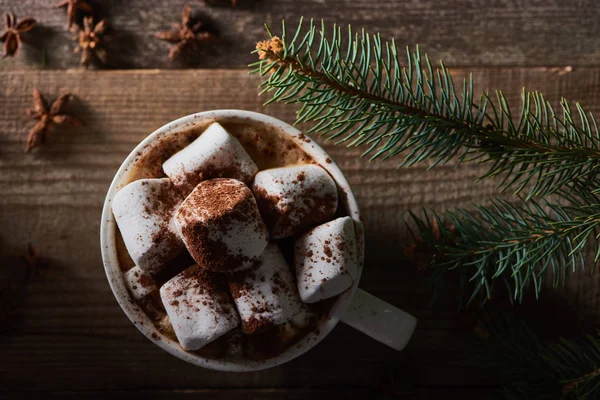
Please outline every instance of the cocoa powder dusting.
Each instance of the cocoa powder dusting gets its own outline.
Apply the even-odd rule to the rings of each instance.
[[[279,211],[278,212],[277,204],[282,200],[280,196],[268,194],[263,188],[258,187],[254,187],[253,192],[259,209],[262,217],[266,225],[272,230],[277,220],[278,215]]]
[[[137,153],[134,164],[122,182],[122,186],[130,182],[143,178],[161,178],[165,176],[162,170],[162,163],[192,142],[213,122],[220,122],[228,132],[237,138],[260,169],[274,168],[289,165],[315,163],[313,159],[301,149],[298,143],[282,135],[277,127],[240,118],[232,118],[227,120],[208,119],[191,123],[189,129],[181,129],[176,133],[163,133],[160,138]],[[274,327],[260,316],[264,307],[255,306],[256,317],[198,351],[192,352],[204,357],[218,359],[226,356],[232,337],[238,337],[237,343],[242,349],[244,356],[250,359],[263,360],[277,355],[299,341],[308,333],[315,330],[327,316],[336,298],[308,306],[312,309],[310,322],[307,327],[296,331],[290,339],[279,334],[279,327]],[[249,288],[233,283],[230,295],[224,275],[212,273],[196,265],[186,269],[182,274],[192,278],[187,285],[176,288],[169,295],[169,301],[181,307],[199,308],[216,306],[226,312],[235,313],[230,296],[238,296]],[[155,292],[138,302],[160,332],[171,340],[177,340],[158,293]],[[204,239],[204,244],[209,250],[194,255],[204,263],[219,266],[222,271],[252,261],[228,256],[222,244]],[[225,205],[236,201],[237,193],[227,192],[218,200],[213,198],[208,203],[216,215],[226,215]],[[230,177],[237,167],[232,164],[230,169],[215,168],[202,171],[197,176],[197,182],[207,181],[212,178]],[[183,270],[190,262],[189,255],[185,251],[185,266],[178,263],[154,278],[159,286]],[[191,304],[184,295],[185,290],[196,290],[210,295],[210,300]],[[134,266],[122,242],[118,252],[121,267],[124,271]],[[273,293],[283,290],[293,290],[275,277],[272,289]],[[160,203],[169,203],[168,198],[176,192],[158,193],[154,195],[161,197]],[[152,285],[152,279],[141,277],[140,286]],[[325,208],[317,198],[313,207],[319,211]],[[261,211],[270,204],[275,204],[280,200],[275,198],[263,204]],[[148,214],[159,212],[169,213],[167,209],[148,210]],[[298,140],[312,142],[308,137],[299,134]],[[306,178],[301,173],[294,179],[300,183]],[[244,332],[251,335],[238,335],[242,328]],[[152,338],[160,340],[160,336],[153,334]],[[230,220],[243,216],[229,216]],[[261,228],[257,226],[255,231],[260,232]],[[116,237],[123,242],[119,233]],[[328,157],[325,163],[332,163]],[[307,215],[307,220],[315,219]],[[313,255],[309,250],[309,258]],[[310,222],[309,227],[316,223]],[[264,214],[268,218],[269,212]]]
[[[154,282],[151,277],[146,274],[142,274],[140,278],[140,276],[138,276],[138,282],[142,287],[146,288],[154,286]]]
[[[241,271],[233,274],[230,276],[229,283],[230,292],[233,298],[236,299],[244,295],[252,287],[247,287],[245,283],[245,277],[246,279],[245,271]]]
[[[295,204],[289,204],[280,208],[280,204],[283,200],[281,196],[269,194],[263,188],[255,187],[254,193],[260,212],[263,217],[265,223],[269,228],[272,233],[280,233],[280,235],[287,236],[297,234],[307,230],[329,219],[335,212],[334,206],[336,202],[336,196],[331,194],[317,195],[314,189],[307,189],[307,207],[300,206]]]
[[[221,237],[225,236],[232,226],[246,223],[254,224],[254,231],[266,237],[266,229],[263,224],[254,199],[249,189],[241,183],[228,179],[214,179],[201,183],[188,197],[179,209],[177,218],[184,221],[182,233],[186,240],[186,245],[193,259],[201,266],[206,269],[217,272],[229,272],[234,271],[252,260],[242,254],[231,254],[228,248],[222,241],[214,239],[215,233],[219,233]],[[201,214],[215,222],[208,228],[206,223],[199,220],[197,214]]]
[[[233,298],[237,299],[248,294],[253,292],[255,288],[252,282],[256,280],[255,270],[261,266],[257,265],[252,269],[235,273],[230,276],[229,283],[230,292]],[[247,335],[251,335],[255,333],[269,328],[273,325],[271,321],[263,317],[261,314],[269,311],[268,310],[265,304],[257,305],[256,304],[251,307],[252,312],[256,314],[248,319],[242,321],[242,331]],[[264,282],[264,276],[260,278]]]
[[[249,319],[243,322],[243,332],[248,335],[253,335],[261,331],[264,331],[274,326],[271,321],[260,317],[254,317],[254,316]]]
[[[175,287],[171,289],[171,292],[166,291],[164,299],[173,306],[185,307],[194,311],[198,312],[200,306],[208,306],[217,310],[215,311],[222,314],[230,314],[235,312],[232,306],[232,302],[227,289],[227,284],[225,276],[204,270],[197,265],[193,265],[176,277]],[[207,302],[191,302],[186,298],[181,299],[182,295],[189,291],[192,291],[197,294],[203,295],[211,299]]]
[[[241,164],[235,160],[231,159],[225,166],[221,165],[217,165],[209,162],[204,166],[202,171],[197,173],[191,173],[187,174],[183,182],[179,183],[179,191],[185,195],[189,194],[198,184],[204,181],[219,178],[229,178],[238,180],[248,184],[253,177],[240,173],[241,168]]]

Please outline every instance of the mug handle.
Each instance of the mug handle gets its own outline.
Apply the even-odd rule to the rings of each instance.
[[[398,308],[390,304],[385,302],[363,290],[358,288],[350,305],[340,319],[345,323],[373,338],[391,347],[396,350],[401,350],[406,346],[414,331],[418,320],[413,316]]]

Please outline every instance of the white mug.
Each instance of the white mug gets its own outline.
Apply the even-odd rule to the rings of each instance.
[[[277,119],[263,114],[240,110],[215,110],[190,115],[168,123],[144,139],[129,155],[120,167],[111,184],[104,202],[101,225],[101,250],[106,274],[113,293],[126,315],[145,336],[166,351],[183,360],[210,369],[224,371],[253,371],[277,366],[295,358],[312,348],[331,332],[340,320],[396,350],[400,350],[405,347],[416,327],[416,319],[407,313],[381,300],[358,288],[364,259],[364,233],[356,200],[350,186],[339,168],[322,148],[307,137],[298,137],[302,133],[294,127]],[[340,190],[346,193],[348,215],[354,219],[358,241],[359,267],[357,278],[350,289],[340,295],[334,304],[327,319],[320,325],[319,329],[308,334],[303,339],[280,354],[270,359],[258,361],[245,359],[209,359],[196,354],[184,351],[177,342],[164,336],[157,330],[141,308],[132,300],[126,288],[117,255],[116,236],[116,224],[111,209],[111,201],[123,184],[124,177],[133,165],[137,154],[158,138],[188,130],[197,123],[208,119],[219,121],[228,120],[251,120],[273,126],[296,143],[319,164],[329,172],[336,182]]]

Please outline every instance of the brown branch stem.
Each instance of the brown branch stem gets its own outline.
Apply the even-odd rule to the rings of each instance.
[[[599,368],[576,379],[571,381],[563,386],[562,392],[565,393],[569,392],[575,389],[580,384],[592,378],[596,377],[600,375],[600,368]]]
[[[562,147],[548,144],[543,144],[513,137],[507,137],[506,132],[499,130],[495,130],[485,126],[468,123],[410,105],[394,101],[387,98],[353,88],[333,80],[324,73],[304,66],[295,57],[281,57],[282,53],[277,53],[269,49],[262,49],[267,58],[276,63],[290,68],[298,73],[309,77],[315,81],[319,81],[335,90],[346,94],[351,97],[356,97],[367,100],[381,106],[386,107],[394,112],[423,119],[437,120],[446,124],[450,132],[467,132],[481,143],[492,143],[506,148],[521,149],[526,149],[539,154],[545,154],[568,153],[575,157],[600,158],[600,152],[592,149],[583,147],[577,148]]]

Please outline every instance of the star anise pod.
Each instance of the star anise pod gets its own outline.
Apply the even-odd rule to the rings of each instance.
[[[34,248],[32,244],[28,242],[27,250],[25,254],[21,255],[21,258],[25,261],[26,265],[26,279],[28,280],[35,274],[36,276],[39,275],[41,270],[47,268],[49,264],[49,260],[46,258],[40,256],[38,249]]]
[[[32,18],[27,18],[17,23],[16,17],[13,13],[9,12],[5,14],[5,26],[1,36],[0,37],[0,41],[4,42],[4,51],[3,56],[6,57],[15,55],[19,49],[21,44],[21,39],[20,34],[31,30],[36,25],[36,20]]]
[[[50,126],[77,126],[82,124],[80,120],[63,112],[71,96],[71,93],[62,93],[53,103],[49,109],[48,106],[40,91],[36,88],[33,89],[33,99],[34,109],[27,109],[27,114],[33,119],[39,120],[33,128],[29,132],[27,139],[25,151],[29,152],[39,144],[44,142]]]
[[[92,8],[86,1],[80,0],[64,0],[53,6],[56,8],[67,6],[67,29],[71,28],[73,24],[77,10],[80,10],[86,13],[90,14],[93,12]]]
[[[81,53],[80,65],[87,67],[94,61],[98,61],[103,64],[106,63],[107,57],[106,51],[102,46],[103,36],[106,29],[106,23],[103,19],[94,26],[93,17],[85,17],[83,21],[83,29],[82,29],[76,25],[72,27],[72,32],[74,33],[73,40],[78,42],[74,53]]]
[[[157,38],[171,42],[176,44],[171,49],[168,58],[172,61],[180,56],[183,51],[187,51],[198,48],[200,42],[217,38],[214,34],[205,30],[202,21],[199,21],[192,25],[191,14],[191,8],[189,5],[185,5],[182,15],[182,20],[181,24],[173,24],[174,30],[170,31],[158,32],[156,35]]]

